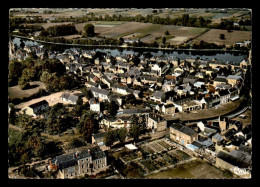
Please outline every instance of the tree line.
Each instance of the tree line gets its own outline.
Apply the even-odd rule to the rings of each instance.
[[[29,81],[43,81],[46,85],[46,90],[49,92],[56,92],[60,91],[64,89],[71,89],[79,85],[79,81],[73,77],[65,74],[66,70],[65,65],[60,62],[59,60],[55,59],[42,59],[44,60],[38,59],[28,58],[25,60],[20,62],[18,61],[11,61],[9,65],[9,76],[8,80],[9,86],[13,86],[18,85],[22,89],[26,89],[30,87]]]
[[[183,15],[176,18],[170,18],[170,16],[166,16],[165,18],[158,16],[151,15],[143,16],[140,14],[133,16],[112,15],[112,16],[108,15],[102,16],[101,15],[97,17],[94,13],[90,13],[92,14],[80,17],[73,17],[67,18],[63,17],[59,17],[52,21],[50,22],[67,22],[82,23],[92,21],[124,21],[129,22],[134,21],[136,22],[149,23],[167,25],[187,26],[192,27],[203,27],[221,29],[226,29],[243,30],[247,30],[247,28],[243,27],[234,26],[234,21],[232,20],[222,19],[220,23],[216,23],[212,24],[212,22],[210,19],[206,19],[202,16],[196,17],[190,17],[189,14],[183,14]],[[244,21],[247,23],[243,25],[251,25],[249,19]],[[242,19],[241,24],[242,26],[244,22]]]
[[[55,37],[58,36],[63,36],[76,34],[78,33],[76,29],[74,24],[67,24],[65,25],[60,25],[52,26],[47,28],[44,34],[50,35]]]

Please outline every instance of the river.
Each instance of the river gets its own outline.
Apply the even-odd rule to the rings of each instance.
[[[179,58],[182,60],[192,57],[192,58],[196,58],[198,57],[205,60],[209,60],[216,59],[220,61],[227,61],[235,63],[240,63],[243,59],[248,57],[248,53],[244,52],[236,52],[204,51],[197,51],[177,50],[179,51],[174,50],[170,50],[142,49],[119,48],[111,47],[102,47],[96,46],[98,47],[76,47],[87,50],[91,50],[103,52],[110,52],[112,56],[128,54],[134,54],[146,52],[151,52],[152,55],[157,56],[174,56]],[[73,48],[70,46],[65,46],[50,44],[39,43],[34,41],[28,40],[23,40],[26,45],[43,45],[47,48],[54,50],[60,51],[61,52],[66,49]],[[21,39],[16,37],[15,36],[12,40],[18,47],[20,44]]]

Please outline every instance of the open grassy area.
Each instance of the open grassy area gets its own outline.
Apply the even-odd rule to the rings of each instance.
[[[8,94],[9,98],[16,98],[29,97],[34,94],[38,92],[40,88],[41,89],[45,89],[46,87],[44,83],[39,81],[33,81],[35,82],[30,82],[31,87],[30,89],[22,90],[20,89],[18,85],[17,86],[9,87],[8,90]]]

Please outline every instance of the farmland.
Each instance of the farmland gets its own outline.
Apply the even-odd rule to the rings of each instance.
[[[102,36],[109,38],[119,39],[121,37],[125,39],[140,39],[142,42],[151,43],[155,41],[160,42],[159,38],[166,37],[167,41],[171,44],[177,45],[188,40],[188,39],[193,38],[206,31],[208,29],[206,28],[184,27],[180,26],[168,25],[164,25],[148,23],[130,22],[114,22],[100,21],[96,22],[94,21],[85,23],[75,24],[76,29],[79,31],[83,31],[84,24],[92,23],[95,27],[95,32]],[[166,36],[164,33],[167,29],[169,31],[169,35]]]
[[[211,43],[215,43],[219,45],[223,45],[223,44],[227,45],[231,45],[235,43],[236,42],[242,42],[245,40],[250,40],[251,38],[251,31],[233,31],[229,32],[226,30],[214,29],[212,29],[207,32],[203,34],[194,40],[195,42],[199,42],[201,40]],[[220,33],[225,35],[225,39],[223,40],[219,38]]]

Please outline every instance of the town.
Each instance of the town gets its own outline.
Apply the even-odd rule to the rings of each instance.
[[[167,178],[168,174],[182,166],[187,172],[185,176],[178,175],[172,178],[251,178],[252,165],[251,82],[251,49],[248,56],[238,63],[213,59],[193,58],[192,56],[182,59],[172,55],[154,55],[150,52],[138,52],[113,56],[109,51],[88,49],[72,47],[61,51],[49,50],[43,45],[24,44],[19,46],[9,40],[9,103],[8,107],[9,127],[9,178],[46,178],[69,179],[76,178],[93,179],[158,178]]]

